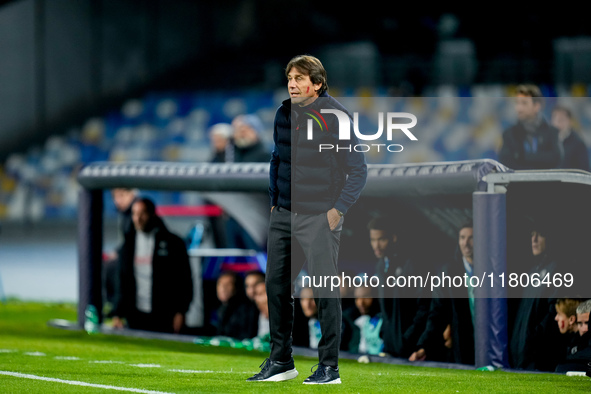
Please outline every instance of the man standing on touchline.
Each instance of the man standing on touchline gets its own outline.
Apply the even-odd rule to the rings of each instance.
[[[363,153],[345,149],[327,152],[319,150],[319,143],[338,145],[339,126],[337,117],[328,113],[321,117],[322,109],[338,110],[348,114],[351,123],[352,116],[343,105],[326,93],[328,89],[326,71],[318,59],[309,55],[295,56],[288,64],[286,70],[290,99],[284,101],[277,111],[274,124],[274,145],[270,165],[270,196],[271,214],[269,228],[266,282],[269,307],[271,350],[269,358],[261,365],[262,370],[247,381],[279,381],[292,379],[298,376],[292,356],[292,336],[294,309],[293,290],[294,281],[304,262],[308,263],[308,272],[311,277],[338,276],[337,264],[340,236],[345,214],[357,200],[366,182],[367,168]],[[318,344],[319,364],[314,373],[303,382],[306,384],[330,384],[341,383],[338,362],[342,319],[339,289],[314,288],[322,336]],[[360,141],[354,136],[345,143],[354,145]],[[323,122],[310,121],[314,116]]]

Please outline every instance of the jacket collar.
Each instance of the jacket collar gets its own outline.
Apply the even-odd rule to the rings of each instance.
[[[302,110],[308,108],[310,108],[318,104],[318,100],[315,100],[314,102],[309,105],[304,107],[294,106],[296,108],[292,108],[295,110],[297,108],[301,108]],[[288,98],[282,102],[282,105],[288,108],[291,108],[291,98]],[[325,91],[318,96],[320,98],[325,98],[330,97],[327,92],[328,91]]]

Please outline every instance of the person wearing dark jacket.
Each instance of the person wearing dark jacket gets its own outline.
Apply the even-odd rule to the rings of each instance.
[[[233,135],[229,148],[232,152],[232,162],[239,163],[244,163],[263,162],[268,163],[271,157],[271,153],[260,138],[260,134],[264,132],[264,127],[259,117],[253,114],[239,115],[233,119],[232,123]],[[224,214],[221,219],[225,224],[225,233],[224,237],[225,241],[225,247],[229,248],[248,249],[259,250],[260,246],[256,243],[244,228],[231,216]]]
[[[589,369],[591,361],[591,333],[589,330],[589,318],[591,310],[591,299],[580,303],[576,310],[578,333],[572,340],[567,352],[566,358],[556,367],[556,372],[578,371],[589,372]]]
[[[232,271],[221,272],[216,284],[216,292],[220,305],[216,312],[216,317],[214,325],[216,326],[216,335],[222,336],[226,336],[240,340],[248,338],[252,338],[257,335],[258,323],[258,311],[255,304],[250,301],[246,296],[238,274]]]
[[[251,381],[288,380],[297,376],[292,356],[293,305],[294,281],[306,260],[310,277],[333,277],[338,275],[337,263],[340,239],[344,218],[351,206],[357,201],[366,182],[367,170],[364,154],[353,150],[319,152],[321,143],[339,144],[339,119],[333,115],[325,114],[322,121],[314,122],[323,110],[338,111],[348,117],[349,125],[352,126],[352,117],[347,109],[327,93],[327,76],[321,62],[315,57],[305,55],[294,57],[288,64],[285,70],[290,98],[282,103],[276,113],[273,136],[274,146],[271,157],[269,190],[271,211],[268,240],[267,289],[269,304],[271,347],[270,356],[262,366],[262,371],[247,380]],[[317,300],[322,337],[318,345],[319,363],[314,373],[303,382],[306,384],[340,383],[338,364],[342,318],[339,289],[317,288],[314,295]],[[350,143],[358,143],[358,138],[354,135]]]
[[[509,346],[509,357],[511,366],[516,369],[548,371],[554,371],[558,362],[561,358],[560,337],[560,332],[554,319],[556,298],[555,290],[549,289],[542,286],[535,287],[531,283],[528,287],[524,287],[511,331]],[[534,264],[529,273],[530,277],[535,273],[543,279],[547,274],[551,275],[557,271],[557,262],[551,252],[552,248],[550,244],[552,238],[549,230],[538,224],[534,226],[531,237],[532,252]]]
[[[355,305],[343,311],[343,321],[342,350],[354,353],[376,355],[380,354],[383,349],[383,341],[380,336],[381,328],[383,321],[380,311],[380,306],[377,299],[374,297],[375,289],[371,287],[362,287],[354,288]]]
[[[572,113],[568,108],[557,105],[552,110],[551,124],[559,130],[559,140],[561,144],[563,152],[563,160],[560,167],[567,169],[579,169],[589,171],[590,167],[588,149],[580,135],[573,129],[572,122]]]
[[[233,130],[232,126],[227,123],[217,123],[210,127],[209,132],[210,144],[212,149],[212,153],[209,162],[212,163],[218,163],[233,162],[233,150],[231,141]]]
[[[501,163],[514,170],[533,169],[546,169],[559,168],[562,156],[558,140],[558,130],[547,122],[543,117],[541,112],[543,99],[540,89],[534,85],[519,85],[517,89],[516,102],[515,106],[518,119],[518,123],[503,132],[503,141],[498,158]]]
[[[582,300],[578,299],[561,298],[556,301],[555,307],[556,311],[555,320],[561,334],[561,343],[560,345],[563,350],[563,359],[559,360],[556,370],[557,372],[561,372],[561,364],[565,364],[566,357],[570,355],[573,345],[576,345],[581,336],[580,337],[577,321],[577,315],[576,310]]]
[[[471,365],[475,364],[474,323],[474,296],[471,289],[450,287],[438,289],[434,294],[431,303],[426,327],[417,344],[417,350],[410,356],[409,361],[421,361],[425,360],[450,362]],[[473,273],[473,228],[471,223],[462,226],[458,234],[458,246],[453,264],[444,265],[442,272],[447,276],[454,277],[467,275],[471,277]]]
[[[268,162],[271,156],[271,152],[264,144],[259,135],[265,131],[262,123],[258,116],[251,114],[237,116],[232,122],[233,132],[234,162],[240,163],[259,162]]]
[[[396,357],[408,358],[415,349],[417,342],[424,331],[429,309],[430,299],[423,297],[420,287],[378,286],[378,294],[383,322],[381,331],[384,344],[383,351],[391,356]],[[401,233],[393,227],[392,219],[385,217],[378,217],[371,220],[368,225],[371,246],[378,261],[376,268],[376,273],[380,283],[385,284],[388,277],[409,277],[419,273],[419,267],[415,266],[407,251],[402,244]]]
[[[116,328],[123,328],[122,318],[127,319],[128,328],[162,332],[179,333],[183,327],[185,315],[193,298],[193,285],[190,266],[185,244],[182,239],[168,230],[162,221],[156,214],[154,202],[147,198],[139,198],[132,204],[132,219],[135,231],[128,234],[121,249],[119,272],[120,279],[118,295],[113,314],[113,323]]]
[[[112,308],[115,301],[119,278],[118,274],[119,258],[124,241],[128,234],[135,231],[131,217],[131,207],[133,203],[137,198],[137,190],[126,188],[116,188],[111,191],[112,200],[118,213],[117,219],[118,221],[118,245],[112,252],[107,254],[106,258],[103,261],[103,289],[105,300],[105,306],[104,311],[108,317],[112,317]]]

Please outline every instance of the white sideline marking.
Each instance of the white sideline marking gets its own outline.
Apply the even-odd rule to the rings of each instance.
[[[27,352],[25,353],[24,354],[24,355],[33,356],[41,357],[42,356],[46,356],[46,354],[41,352]]]
[[[137,393],[154,394],[172,394],[170,393],[157,391],[138,389],[130,388],[113,386],[109,385],[95,384],[78,381],[74,381],[51,378],[40,376],[19,373],[7,371],[0,371],[0,374],[10,376],[38,380],[60,383],[68,384],[78,386],[82,386],[123,391],[133,392]]]
[[[123,364],[125,363],[121,361],[103,360],[95,360],[93,361],[89,361],[89,363],[106,364]]]
[[[0,353],[11,353],[16,352],[16,350],[8,349],[0,349]]]
[[[80,360],[80,358],[72,356],[55,356],[54,358],[58,360]]]
[[[161,366],[157,364],[128,364],[131,366],[143,368],[160,368]]]

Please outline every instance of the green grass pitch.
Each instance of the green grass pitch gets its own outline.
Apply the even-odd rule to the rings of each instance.
[[[342,385],[310,386],[301,384],[317,360],[303,357],[296,357],[296,366],[300,375],[292,381],[273,383],[248,383],[244,380],[255,373],[267,354],[239,349],[207,347],[192,344],[105,335],[89,335],[82,331],[69,331],[48,327],[46,321],[56,318],[76,320],[76,309],[74,305],[28,303],[11,301],[0,305],[0,393],[87,393],[110,392],[219,393],[251,392],[255,393],[318,392],[354,393],[391,392],[411,393],[415,392],[478,393],[525,393],[542,392],[591,393],[591,380],[587,377],[568,377],[563,375],[451,370],[413,366],[400,366],[375,363],[363,364],[348,360],[340,361]]]

